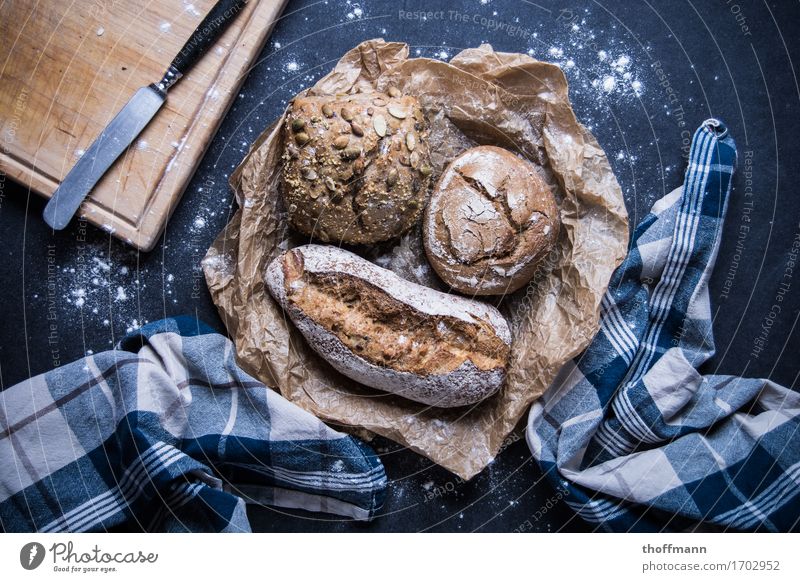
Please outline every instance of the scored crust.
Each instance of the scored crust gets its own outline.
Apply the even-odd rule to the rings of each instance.
[[[449,407],[473,404],[496,392],[503,383],[510,354],[511,336],[507,323],[496,309],[480,302],[446,294],[409,282],[347,251],[332,247],[306,245],[287,252],[273,261],[267,270],[266,281],[270,291],[317,353],[343,374],[366,385],[434,406]]]
[[[417,99],[392,88],[391,95],[374,92],[349,95],[298,97],[293,102],[285,122],[282,189],[290,223],[296,230],[325,242],[367,244],[388,240],[402,234],[418,221],[427,198],[431,172],[427,140],[427,125]]]
[[[551,190],[530,163],[501,148],[490,146],[481,146],[468,150],[451,162],[434,187],[424,218],[423,236],[426,253],[432,266],[443,281],[459,292],[477,295],[500,295],[516,291],[531,279],[539,263],[556,242],[560,223],[557,206]]]

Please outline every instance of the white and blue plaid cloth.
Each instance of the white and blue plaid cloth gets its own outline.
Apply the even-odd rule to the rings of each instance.
[[[155,531],[250,531],[245,501],[331,513],[355,519],[371,519],[384,500],[387,482],[382,464],[372,451],[353,437],[334,431],[238,368],[232,343],[192,318],[174,318],[147,325],[121,342],[119,349],[93,355],[0,391],[0,528],[5,531],[71,532],[116,529]]]
[[[714,349],[708,282],[717,254],[736,158],[735,144],[721,122],[711,119],[695,132],[684,185],[658,201],[635,231],[628,256],[614,274],[601,306],[601,330],[583,354],[566,365],[530,414],[526,438],[534,456],[549,479],[564,495],[564,499],[583,519],[601,529],[616,531],[690,530],[703,521],[723,529],[785,531],[797,530],[800,516],[800,394],[767,380],[700,374],[696,369],[713,355]]]

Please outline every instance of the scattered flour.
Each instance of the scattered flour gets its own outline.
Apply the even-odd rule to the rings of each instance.
[[[89,242],[72,249],[69,256],[60,257],[56,263],[57,275],[54,279],[54,288],[32,294],[31,302],[52,301],[63,303],[60,311],[66,319],[70,316],[70,306],[85,325],[98,328],[109,328],[108,346],[91,346],[97,351],[107,348],[120,339],[122,333],[130,333],[150,321],[141,310],[140,296],[147,288],[147,281],[158,281],[158,293],[163,294],[164,302],[174,306],[178,303],[175,291],[176,277],[173,273],[161,271],[159,279],[149,269],[140,267],[137,252],[117,244],[110,250],[108,241]],[[112,327],[117,334],[109,333]]]
[[[75,297],[73,302],[75,306],[80,308],[85,305],[85,301],[86,293],[85,289],[81,288],[77,288],[71,292],[72,296]]]
[[[642,96],[645,87],[642,78],[646,72],[646,67],[640,67],[631,54],[627,44],[622,40],[614,38],[604,41],[604,48],[597,48],[602,36],[590,28],[587,22],[588,14],[582,18],[568,23],[562,28],[556,26],[554,37],[562,40],[557,44],[552,44],[542,56],[541,48],[535,47],[528,50],[528,54],[557,64],[566,72],[572,94],[584,91],[602,99],[634,99]]]
[[[358,3],[347,0],[345,4],[346,4],[348,12],[346,14],[347,19],[352,21],[353,20],[361,19],[364,15],[364,11]]]
[[[363,10],[359,7],[355,7],[352,11],[352,12],[347,13],[347,18],[350,20],[358,19],[362,18],[363,14]]]
[[[195,17],[201,17],[202,13],[197,9],[193,3],[188,2],[184,0],[184,11],[190,14]]]

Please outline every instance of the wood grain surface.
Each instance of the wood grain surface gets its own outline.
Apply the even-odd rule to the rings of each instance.
[[[48,198],[84,151],[139,87],[158,81],[173,58],[216,0],[151,0],[13,1],[0,3],[0,117],[2,136],[0,147],[0,171]],[[166,103],[138,138],[102,178],[79,210],[89,221],[141,250],[153,247],[253,62],[262,48],[286,0],[251,0],[225,33],[186,77],[171,89]]]

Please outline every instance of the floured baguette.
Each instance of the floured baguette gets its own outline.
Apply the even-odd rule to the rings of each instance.
[[[341,373],[363,384],[433,406],[452,407],[474,404],[496,392],[503,384],[510,354],[511,336],[507,322],[495,308],[481,302],[443,293],[410,282],[352,253],[332,246],[306,245],[288,251],[274,260],[267,269],[266,282],[270,291],[315,351]]]

